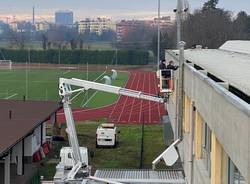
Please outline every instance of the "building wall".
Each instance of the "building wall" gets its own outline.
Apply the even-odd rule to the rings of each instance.
[[[213,81],[204,74],[204,72],[198,71],[192,67],[192,64],[185,63],[184,72],[184,86],[185,100],[184,107],[183,140],[180,147],[180,151],[184,166],[186,176],[188,181],[190,181],[190,167],[188,166],[190,163],[190,158],[188,157],[190,146],[190,130],[191,124],[194,128],[194,135],[193,166],[193,183],[227,183],[228,173],[227,162],[229,157],[249,184],[250,180],[250,174],[249,170],[250,166],[250,138],[248,135],[250,131],[250,105],[240,99],[229,92],[225,88]],[[206,154],[204,151],[204,137],[205,133],[203,131],[205,126],[211,132],[210,149],[209,153],[210,160],[207,161]],[[169,117],[172,122],[176,122],[176,105],[173,103],[177,94],[174,94],[170,99],[168,106]],[[190,111],[189,107],[191,102],[195,104],[196,114],[195,121],[191,121]],[[167,60],[173,60],[177,61],[177,56],[170,51],[166,55]],[[176,76],[178,78],[178,71]]]
[[[103,18],[98,18],[96,19],[86,19],[78,23],[78,31],[79,33],[83,33],[87,31],[92,32],[90,33],[95,33],[99,35],[101,35],[104,31],[111,30],[115,30],[115,23],[110,20],[111,19]]]
[[[55,14],[55,23],[61,25],[70,26],[68,25],[73,25],[73,12],[69,11],[57,11]]]
[[[34,130],[33,134],[30,135],[24,139],[24,155],[26,158],[26,162],[31,162],[31,159],[33,155],[36,151],[38,151],[42,144],[46,142],[46,123],[43,123],[42,126],[43,127],[39,126]],[[42,143],[41,140],[41,129],[43,129],[42,134]]]

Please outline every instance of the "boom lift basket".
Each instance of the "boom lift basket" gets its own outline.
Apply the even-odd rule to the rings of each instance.
[[[169,69],[165,69],[163,70],[159,70],[160,76],[160,92],[163,93],[172,94],[174,90],[174,74],[173,70]]]

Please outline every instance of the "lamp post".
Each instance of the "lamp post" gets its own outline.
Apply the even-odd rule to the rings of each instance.
[[[177,7],[174,11],[176,14],[177,31],[177,47],[179,50],[179,44],[182,40],[181,29],[182,31],[182,22],[184,14],[188,12],[189,10],[189,4],[187,0],[177,0]]]

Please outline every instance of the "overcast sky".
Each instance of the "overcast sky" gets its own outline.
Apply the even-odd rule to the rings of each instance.
[[[53,20],[55,10],[71,10],[74,12],[74,16],[75,20],[83,19],[87,17],[94,18],[99,16],[103,16],[108,17],[115,19],[146,19],[158,16],[157,15],[157,4],[158,0],[0,0],[0,18],[6,16],[13,17],[14,14],[18,18],[23,18],[30,19],[32,14],[32,6],[36,6],[35,7],[37,18],[42,17]],[[231,11],[235,14],[240,11],[243,10],[250,14],[250,0],[219,0],[219,4],[218,7],[226,9]],[[171,14],[172,10],[176,7],[176,0],[161,0],[161,11],[163,15]],[[206,0],[189,0],[191,10],[196,9],[201,7]]]

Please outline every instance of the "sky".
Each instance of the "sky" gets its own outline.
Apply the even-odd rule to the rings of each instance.
[[[111,18],[115,20],[126,19],[150,19],[157,16],[157,6],[158,0],[0,0],[0,19],[4,19],[5,17],[9,17],[11,21],[15,15],[15,19],[23,19],[30,20],[32,16],[32,7],[35,6],[36,15],[36,19],[40,20],[45,19],[53,21],[54,17],[54,12],[57,10],[72,10],[74,13],[74,17],[75,21],[85,19],[86,17],[91,18],[102,17],[106,17]],[[219,0],[218,7],[226,9],[232,11],[233,15],[240,11],[243,10],[250,14],[250,0]],[[177,0],[160,0],[161,4],[161,15],[170,15],[174,18],[173,10],[176,6]],[[203,3],[208,0],[188,0],[189,2],[191,11],[198,8],[202,8]]]

